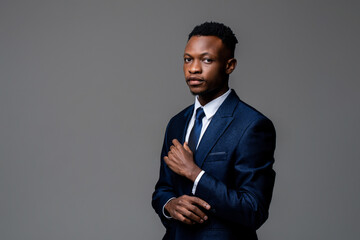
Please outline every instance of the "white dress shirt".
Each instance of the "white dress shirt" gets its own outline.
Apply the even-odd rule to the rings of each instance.
[[[188,142],[190,134],[191,131],[194,125],[196,116],[196,110],[200,107],[202,107],[204,111],[205,115],[202,120],[202,127],[196,149],[198,147],[203,135],[204,134],[212,119],[215,114],[221,105],[227,97],[231,92],[231,88],[227,92],[203,106],[199,103],[198,96],[195,97],[195,102],[192,117],[189,123],[186,134],[185,141]],[[205,171],[203,169],[196,178],[194,182],[192,190],[192,194],[195,194],[197,185]],[[165,217],[170,219],[171,217],[166,215],[164,211],[164,207],[169,201],[173,199],[174,198],[171,198],[164,204],[163,209],[163,213]]]

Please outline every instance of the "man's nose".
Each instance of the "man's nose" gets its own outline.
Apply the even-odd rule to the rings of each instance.
[[[189,69],[189,73],[193,74],[200,73],[201,73],[201,65],[200,61],[196,60],[194,60],[190,66]]]

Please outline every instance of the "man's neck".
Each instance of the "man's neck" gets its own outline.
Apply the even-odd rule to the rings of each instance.
[[[228,85],[227,87],[217,92],[211,92],[201,95],[198,96],[198,100],[201,105],[204,106],[208,103],[217,98],[221,96],[226,93],[229,89]]]

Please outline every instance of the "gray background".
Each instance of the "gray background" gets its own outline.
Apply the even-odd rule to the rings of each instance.
[[[160,239],[165,231],[150,205],[153,188],[158,176],[159,156],[165,127],[170,117],[194,101],[185,84],[182,71],[182,55],[187,35],[195,25],[207,20],[221,21],[231,26],[241,43],[236,51],[239,65],[231,77],[231,85],[243,99],[273,120],[277,130],[276,169],[277,177],[269,219],[258,232],[261,239],[357,239],[360,233],[358,218],[360,214],[359,159],[360,87],[359,80],[360,4],[355,1],[116,1],[33,1],[0,0],[0,239],[8,240],[19,239],[50,240],[77,239]]]

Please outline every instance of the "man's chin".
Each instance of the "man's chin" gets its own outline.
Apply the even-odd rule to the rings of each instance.
[[[198,91],[190,89],[191,94],[195,96],[198,95],[202,95],[203,92],[202,91]]]
[[[190,93],[194,96],[199,95],[195,92],[190,90]]]
[[[192,95],[196,96],[197,95],[202,95],[204,92],[204,90],[198,87],[190,87],[189,85],[189,89]]]

